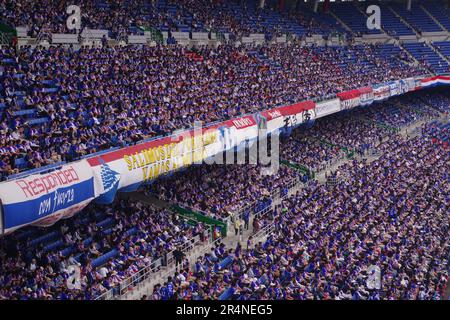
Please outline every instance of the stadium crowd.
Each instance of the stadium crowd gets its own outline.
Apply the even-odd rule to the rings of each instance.
[[[32,227],[25,231],[15,233],[0,242],[0,299],[24,300],[33,299],[59,299],[64,300],[83,299],[94,299],[110,289],[117,288],[120,282],[160,259],[166,259],[168,253],[197,236],[204,240],[209,236],[202,224],[192,227],[185,220],[170,212],[125,201],[118,201],[114,206],[91,206],[76,216],[58,223],[50,228],[40,228]],[[71,266],[79,266],[78,274]]]
[[[307,16],[298,13],[293,17],[289,17],[277,8],[276,2],[267,1],[264,9],[258,8],[257,1],[203,0],[140,0],[136,1],[118,0],[108,0],[98,1],[84,0],[68,1],[64,0],[35,2],[20,0],[1,0],[0,5],[0,19],[12,26],[29,27],[28,33],[32,36],[36,36],[41,30],[56,33],[74,33],[66,27],[66,21],[69,16],[65,9],[70,5],[76,5],[80,7],[81,15],[81,26],[85,28],[110,30],[113,36],[122,30],[128,33],[138,32],[143,29],[153,29],[164,31],[206,32],[210,31],[228,33],[233,38],[247,35],[251,33],[262,33],[270,36],[279,33],[288,33],[293,31],[309,34],[313,33],[326,34],[334,30],[343,30],[341,25],[330,25],[322,20],[317,22],[311,15]]]
[[[60,0],[55,1],[49,0],[45,0],[38,2],[19,0],[0,0],[0,16],[2,20],[12,26],[21,27],[28,27],[28,34],[35,37],[41,32],[64,33],[75,33],[77,30],[68,30],[66,22],[69,16],[65,9],[70,5],[76,5],[80,7],[81,19],[81,24],[82,28],[96,29],[105,29],[110,31],[114,36],[120,31],[130,32],[130,27],[157,27],[161,26],[176,27],[176,21],[169,14],[166,10],[158,12],[151,2],[144,0],[131,1],[115,0],[106,0],[102,3],[89,0],[78,0],[74,1]]]
[[[396,128],[397,129],[401,127],[407,126],[421,119],[438,117],[439,113],[438,101],[439,97],[437,97],[427,103],[424,102],[413,94],[390,99],[384,103],[385,107],[383,109],[377,108],[368,108],[367,113],[372,115],[375,119],[392,128]],[[433,104],[433,108],[429,106]]]
[[[432,97],[427,95],[419,95],[412,93],[387,101],[372,105],[368,108],[362,107],[352,110],[332,115],[316,120],[313,125],[305,130],[296,130],[281,146],[281,158],[290,162],[301,164],[316,172],[324,169],[353,152],[363,154],[369,150],[376,148],[383,140],[391,136],[400,128],[408,126],[417,121],[437,117],[440,111],[444,111],[443,105],[448,104],[448,98],[438,95]],[[426,104],[422,100],[423,96],[430,97]]]
[[[445,259],[448,249],[448,205],[445,200],[448,195],[447,175],[448,159],[448,126],[433,122],[422,127],[423,136],[409,141],[391,134],[389,140],[380,139],[381,158],[370,163],[354,161],[341,167],[338,183],[334,186],[311,183],[283,203],[283,209],[268,214],[268,219],[260,219],[253,225],[258,230],[275,218],[277,231],[267,242],[249,250],[241,248],[231,252],[222,247],[199,261],[191,274],[185,270],[155,290],[154,298],[187,298],[195,295],[199,298],[217,297],[226,288],[233,287],[232,297],[251,298],[372,298],[438,298],[445,282]],[[166,211],[122,201],[110,206],[91,205],[81,213],[48,228],[25,228],[3,238],[0,244],[0,299],[93,299],[110,289],[117,288],[119,283],[196,236],[204,240],[209,236],[202,224],[192,227],[176,215]],[[220,218],[226,217],[230,212],[244,209],[255,201],[267,206],[274,190],[286,188],[290,179],[299,177],[297,172],[284,166],[274,175],[261,175],[260,165],[195,166],[166,179],[155,182],[149,189],[171,202],[178,202]],[[333,120],[339,129],[332,132],[344,142],[363,135],[377,141],[388,132],[371,127],[356,133],[338,124],[354,117],[353,112],[344,112]],[[368,291],[361,286],[365,269],[372,264],[380,265],[383,276],[383,291]],[[330,130],[325,117],[305,132],[305,139],[316,131],[325,136]],[[73,264],[80,267],[80,279],[75,285],[80,289],[68,289],[67,283]],[[313,144],[309,157],[315,158],[322,146]],[[403,112],[398,116],[409,118],[409,113]],[[225,258],[230,264],[219,267]],[[332,158],[335,153],[326,151]]]
[[[355,160],[340,167],[344,179],[334,186],[321,185],[316,182],[302,189],[282,203],[283,210],[278,209],[275,224],[276,231],[265,241],[249,249],[238,246],[233,250],[220,245],[198,260],[192,268],[186,262],[182,271],[168,278],[166,282],[155,286],[151,298],[166,300],[177,299],[192,300],[215,299],[261,300],[270,299],[333,299],[340,300],[417,299],[421,300],[442,299],[448,278],[449,241],[448,198],[449,192],[448,177],[449,151],[432,140],[425,129],[424,135],[409,140],[397,135],[379,145],[383,156],[373,161]]]
[[[439,89],[433,92],[427,92],[419,93],[416,95],[418,99],[422,100],[424,102],[429,105],[433,105],[433,107],[441,112],[448,114],[449,110],[449,105],[450,95],[448,91],[448,90],[443,89]]]
[[[318,171],[356,151],[361,154],[375,147],[382,155],[373,161],[354,160],[339,167],[335,184],[310,183],[283,201],[280,207],[254,222],[255,231],[273,222],[276,230],[264,242],[231,248],[219,244],[191,266],[190,261],[184,261],[182,270],[155,287],[151,298],[156,300],[189,299],[442,299],[448,279],[449,265],[449,124],[433,121],[422,126],[420,135],[412,138],[396,135],[396,131],[419,120],[439,116],[438,111],[448,114],[449,96],[446,90],[416,93],[320,119],[310,128],[294,132],[282,146],[282,158]],[[0,48],[0,180],[20,171],[73,160],[100,151],[132,144],[190,126],[197,120],[209,123],[305,100],[332,97],[341,92],[373,84],[428,74],[426,63],[415,66],[402,48],[397,55],[386,55],[383,45],[350,45],[343,47],[305,46],[295,41],[289,44],[240,45],[224,44],[214,48],[201,47],[190,49],[179,46],[109,46],[105,41],[100,48],[49,47]],[[169,254],[197,236],[204,242],[211,235],[202,222],[193,226],[175,213],[118,199],[111,206],[90,205],[79,214],[48,227],[28,227],[6,236],[0,240],[0,299],[94,299],[110,290],[117,290],[121,282],[155,262],[164,262]],[[0,0],[0,19],[13,26],[29,25],[29,34],[35,37],[41,32],[70,32],[66,26],[66,8],[69,3],[82,6],[82,27],[108,29],[113,34],[153,28],[171,32],[186,28],[190,31],[226,31],[237,37],[256,32],[269,36],[291,32],[291,27],[299,26],[307,34],[341,29],[300,13],[288,16],[269,8],[265,10],[238,7],[238,1],[178,0],[156,0],[50,1]],[[291,167],[281,166],[278,172],[263,175],[262,165],[233,165],[194,166],[151,184],[146,191],[160,198],[221,219],[242,211],[248,224],[248,206],[268,208],[275,191],[285,194],[290,183],[301,178],[301,174]]]
[[[391,101],[387,101],[373,105],[368,108],[363,107],[321,118],[314,122],[312,126],[296,130],[280,144],[280,159],[305,166],[314,172],[320,171],[342,159],[355,153],[364,154],[368,151],[377,149],[380,144],[394,135],[397,130],[418,121],[436,117],[439,115],[438,111],[423,103],[414,95],[406,95],[397,99],[395,105]],[[264,199],[258,201],[261,197],[270,198],[274,191],[279,190],[283,193],[287,184],[295,179],[303,180],[302,174],[286,166],[281,166],[279,171],[270,176],[263,175],[260,166],[250,165],[211,165],[195,166],[179,172],[167,178],[156,181],[146,191],[163,200],[177,203],[185,207],[200,211],[210,216],[224,218],[240,212],[250,206],[256,207],[258,212],[271,203]],[[435,101],[441,101],[439,97]]]
[[[281,158],[290,162],[300,164],[315,172],[320,171],[338,161],[346,156],[346,152],[338,146],[331,145],[313,138],[309,137],[307,132],[297,131],[281,145]]]
[[[0,82],[1,130],[1,173],[3,178],[19,171],[65,161],[70,161],[95,152],[134,143],[143,139],[167,134],[176,129],[191,126],[196,119],[205,123],[228,119],[244,113],[253,113],[271,107],[296,103],[303,100],[324,96],[374,83],[423,74],[427,70],[407,65],[394,56],[387,62],[377,56],[378,46],[352,46],[340,49],[309,47],[293,45],[269,45],[236,47],[225,45],[215,48],[202,47],[190,53],[184,47],[150,46],[134,46],[72,49],[59,47],[14,50],[10,48],[1,48],[0,55],[2,63]],[[17,166],[18,158],[22,163]]]
[[[275,172],[265,171],[263,166],[246,164],[208,165],[195,166],[179,172],[168,178],[156,181],[148,188],[147,192],[154,195],[163,200],[177,203],[181,205],[217,218],[227,218],[242,211],[246,207],[253,206],[261,209],[270,204],[270,199],[274,191],[285,189],[288,184],[299,179],[300,175],[297,171],[283,165]]]

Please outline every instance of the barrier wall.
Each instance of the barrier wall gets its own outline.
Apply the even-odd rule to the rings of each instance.
[[[357,89],[349,91],[340,93],[339,92],[338,96],[341,101],[341,110],[348,110],[356,107],[360,105],[361,103],[360,97],[361,93],[358,89]]]
[[[173,135],[111,152],[87,159],[93,170],[96,188],[98,195],[96,200],[100,203],[112,203],[117,190],[130,191],[136,190],[141,184],[149,182],[160,176],[190,165],[198,163],[217,154],[235,147],[246,141],[256,139],[258,134],[258,127],[255,117],[250,115],[220,123],[204,128],[182,131]]]
[[[312,101],[307,101],[299,103],[293,105],[270,109],[271,110],[264,111],[259,114],[259,127],[263,129],[267,129],[267,133],[272,133],[283,128],[294,127],[306,122],[307,122],[316,118],[315,109],[315,103]]]
[[[432,87],[446,85],[450,85],[450,76],[437,76],[433,77],[420,79],[420,81],[418,83],[418,87],[419,89]]]
[[[360,105],[370,105],[374,100],[374,95],[373,88],[370,86],[366,87],[365,87],[357,89],[359,91],[360,95]]]
[[[373,86],[374,100],[377,101],[382,101],[388,99],[390,96],[390,89],[389,85],[385,84],[379,84]]]

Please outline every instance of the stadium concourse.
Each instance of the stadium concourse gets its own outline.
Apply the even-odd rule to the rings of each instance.
[[[442,300],[450,298],[449,161],[450,10],[444,1],[434,0],[405,9],[404,1],[347,1],[343,3],[265,0],[150,0],[52,1],[0,0],[0,300],[97,300],[120,299],[167,300],[296,300],[311,299],[362,300],[397,299]],[[270,142],[280,137],[280,169],[271,170],[259,160],[252,164],[171,164],[171,159],[184,160],[185,150],[177,154],[170,149],[196,140],[190,136],[182,142],[172,140],[180,129],[190,133],[196,120],[215,131],[200,138],[209,143],[201,150],[207,155],[231,152],[245,154],[261,128],[267,130]],[[376,3],[384,11],[381,29],[367,31],[365,5]],[[75,30],[65,14],[67,5],[80,6],[81,29]]]

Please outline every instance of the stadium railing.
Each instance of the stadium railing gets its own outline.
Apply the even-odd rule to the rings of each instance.
[[[203,256],[206,253],[210,251],[212,247],[216,246],[218,244],[222,241],[222,238],[220,237],[211,242],[212,238],[212,236],[209,240],[209,244],[197,252],[196,256],[199,257]],[[166,279],[170,275],[174,275],[175,273],[176,272],[181,270],[182,266],[181,264],[177,266],[174,262],[172,265],[167,267],[167,269],[163,271],[161,275],[161,279]],[[192,265],[191,261],[188,262]]]
[[[275,224],[273,223],[270,224],[264,227],[253,235],[251,236],[253,243],[256,243],[261,241],[266,237],[272,234],[275,230]]]
[[[116,297],[125,295],[128,292],[134,289],[137,285],[150,277],[160,271],[162,267],[168,268],[176,263],[175,262],[173,252],[176,250],[173,250],[167,254],[165,258],[160,258],[154,261],[141,269],[136,273],[126,278],[119,283],[119,285],[98,296],[95,300],[110,300]],[[197,245],[201,242],[200,236],[196,236],[179,246],[179,249],[183,252],[188,252]]]
[[[220,227],[222,235],[226,236],[228,228],[226,219],[222,218],[223,217],[218,217],[213,214],[209,213],[199,209],[192,208],[188,205],[184,203],[178,203],[172,206],[173,210],[190,221],[194,221],[198,223],[202,223],[206,225],[211,228],[216,227]]]

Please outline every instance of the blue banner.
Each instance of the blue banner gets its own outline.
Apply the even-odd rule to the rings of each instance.
[[[5,182],[0,184],[0,198],[2,202],[3,224],[3,233],[8,233],[13,231],[18,228],[28,225],[48,226],[53,224],[61,218],[69,217],[79,211],[95,198],[95,187],[92,167],[84,160],[82,161],[66,165],[57,170],[43,174],[36,174],[10,181]]]

